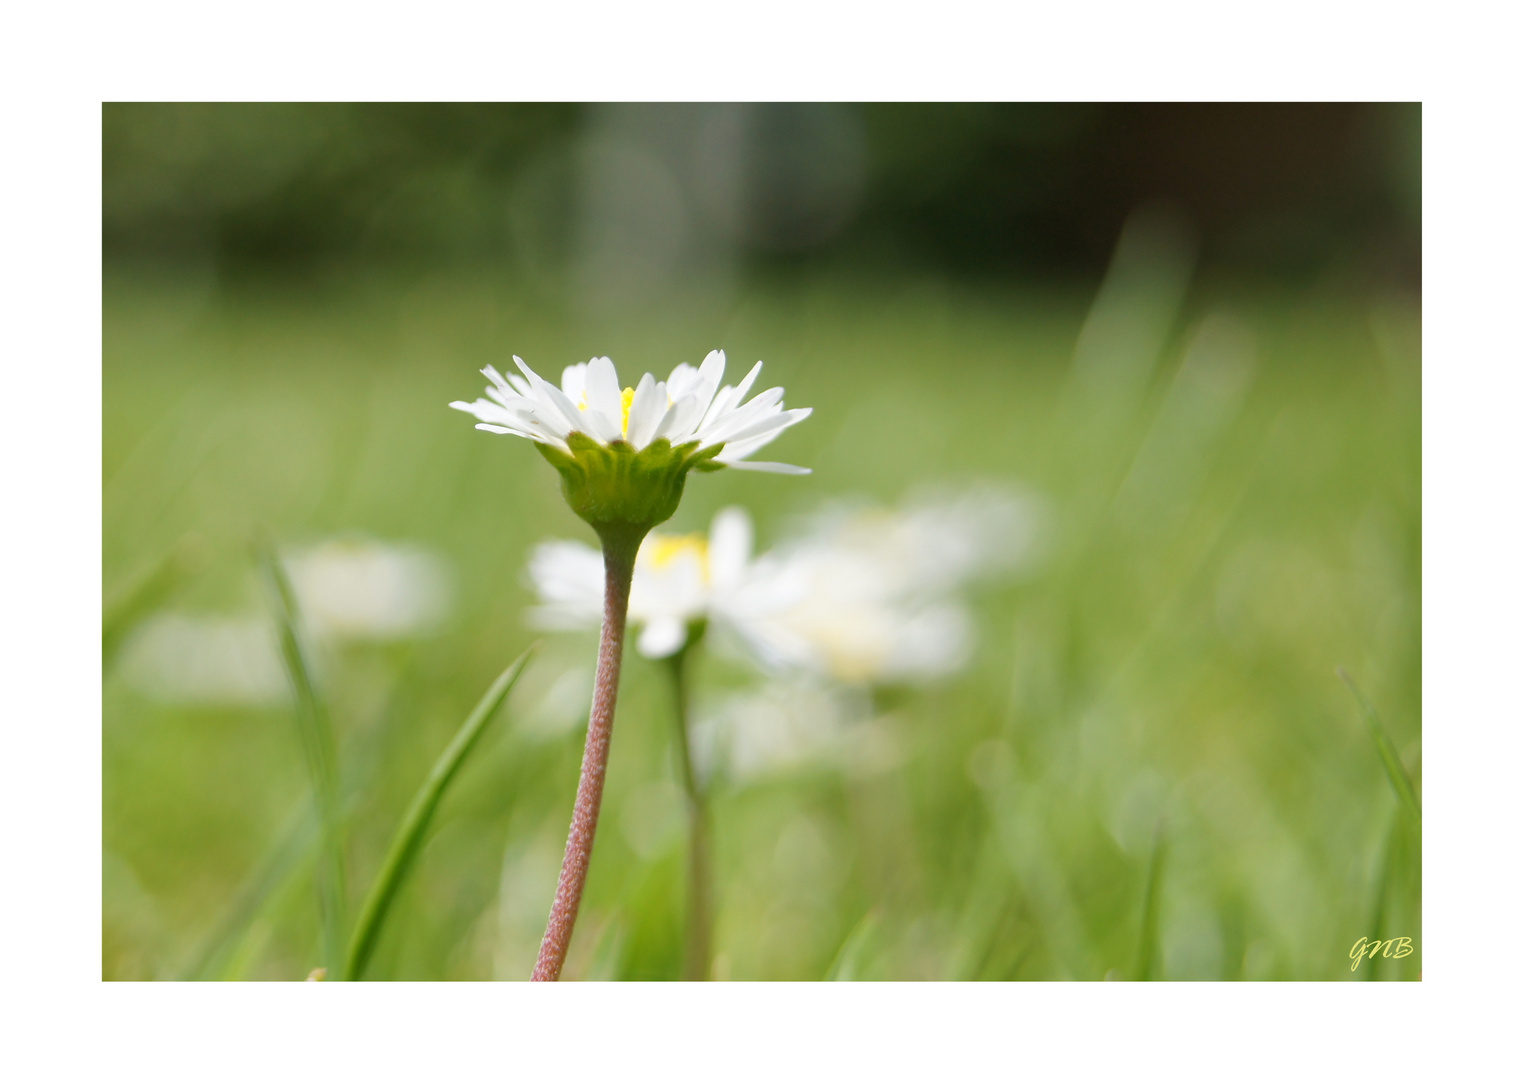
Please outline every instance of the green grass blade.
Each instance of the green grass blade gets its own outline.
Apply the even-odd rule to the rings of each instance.
[[[1159,938],[1159,903],[1166,856],[1165,820],[1157,822],[1143,897],[1134,978],[1138,981],[1150,981],[1157,977],[1157,945]]]
[[[1366,699],[1344,668],[1337,667],[1336,672],[1355,698],[1363,714],[1389,780],[1399,800],[1418,822],[1421,818],[1421,808],[1410,778],[1400,758],[1371,703]]]
[[[362,906],[350,944],[344,978],[352,980],[361,979],[372,955],[391,905],[421,849],[427,828],[448,787],[520,675],[537,645],[523,652],[494,682],[440,756],[408,808],[377,876]]]
[[[260,557],[272,588],[282,656],[296,693],[297,724],[312,781],[321,829],[322,854],[317,872],[323,943],[322,949],[323,963],[329,972],[343,970],[343,927],[346,894],[335,739],[326,706],[316,687],[299,632],[299,611],[293,590],[274,551],[265,544]]]

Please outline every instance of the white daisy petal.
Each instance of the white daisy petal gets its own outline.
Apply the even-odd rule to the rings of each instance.
[[[723,593],[736,588],[742,583],[744,570],[751,557],[753,545],[753,526],[749,515],[740,507],[729,507],[720,511],[715,517],[709,533],[709,573],[714,589]]]
[[[654,431],[666,411],[667,405],[663,390],[650,373],[646,373],[638,384],[629,412],[626,438],[635,450],[641,450],[652,441]]]
[[[730,413],[715,425],[705,428],[702,433],[703,442],[708,445],[725,441],[732,435],[743,430],[754,422],[779,412],[783,389],[777,386],[758,395],[750,402]]]
[[[698,373],[699,378],[693,390],[698,399],[700,407],[700,415],[705,416],[721,383],[727,358],[722,350],[712,350],[704,360]]]
[[[674,446],[688,441],[699,415],[697,399],[690,394],[678,399],[666,412],[655,429],[651,439],[667,438]]]
[[[538,545],[533,551],[528,568],[528,577],[543,604],[531,614],[531,621],[546,628],[566,629],[577,626],[594,627],[600,624],[602,613],[602,555],[585,544],[569,541],[552,541]]]
[[[736,388],[726,388],[721,392],[704,420],[704,426],[713,424],[741,405],[744,397],[752,387],[762,368],[764,362],[757,362]]]
[[[744,460],[724,462],[728,467],[740,470],[775,473],[790,475],[810,475],[813,469],[777,462],[757,462]]]
[[[472,413],[481,421],[500,422],[511,416],[507,409],[499,403],[478,398],[476,401],[468,403],[460,401],[450,403],[450,407]]]
[[[547,416],[551,424],[546,424],[544,412],[537,402],[530,399],[516,398],[497,404],[498,408],[495,415],[510,417],[513,424],[534,430],[547,429],[552,426],[555,433],[559,435],[568,434],[569,429],[561,418],[555,415]]]
[[[536,424],[525,429],[519,429],[519,433],[528,438],[544,442],[562,449],[569,450],[565,437],[557,434],[542,425]]]
[[[592,359],[587,365],[585,378],[586,416],[593,435],[605,443],[623,438],[622,421],[622,396],[614,365],[607,356]]]
[[[726,437],[725,441],[744,442],[773,431],[778,431],[801,421],[811,414],[812,409],[798,409],[768,415],[735,429]]]
[[[604,444],[622,439],[621,418],[613,419],[597,408],[588,407],[580,411],[580,429]]]
[[[637,646],[640,653],[649,659],[662,659],[673,655],[685,644],[687,637],[687,627],[681,620],[674,618],[661,618],[650,621],[638,639]]]
[[[529,381],[538,401],[548,408],[539,411],[540,417],[546,419],[545,413],[550,409],[557,411],[568,427],[569,431],[582,430],[582,423],[579,409],[560,389],[547,382],[530,369],[520,358],[513,358]]]
[[[520,395],[525,397],[530,396],[532,392],[530,384],[520,375],[516,373],[508,373],[505,378],[512,388]]]
[[[730,440],[724,444],[723,450],[713,460],[723,464],[729,464],[748,457],[777,438],[784,429],[776,429],[752,438],[737,440]]]
[[[597,409],[610,418],[617,418],[621,427],[621,389],[614,364],[607,356],[592,359],[587,365],[585,382],[586,402],[589,408]]]
[[[472,414],[479,420],[508,430],[512,433],[528,437],[537,437],[536,433],[528,426],[523,424],[511,411],[494,402],[480,399],[473,403],[459,402],[450,403],[452,407]]]
[[[511,388],[503,377],[493,365],[488,365],[480,371],[484,375],[494,384],[495,388],[505,393],[511,390]]]
[[[561,388],[565,394],[573,403],[580,404],[585,395],[588,364],[584,363],[566,366],[562,374]]]
[[[673,370],[667,382],[668,393],[672,402],[689,392],[697,377],[698,370],[683,362],[677,365]]]
[[[552,439],[563,440],[574,428],[554,409],[545,407],[535,398],[522,398],[508,403],[505,407],[506,412],[511,415],[516,423],[533,432],[541,432]]]
[[[726,410],[726,406],[734,393],[734,386],[725,386],[717,392],[711,405],[699,426],[699,431],[711,425],[714,417],[722,415]]]

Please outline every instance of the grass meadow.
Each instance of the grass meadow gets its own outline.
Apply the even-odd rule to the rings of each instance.
[[[774,457],[814,468],[807,478],[725,472],[693,476],[672,529],[701,529],[727,504],[750,509],[763,550],[831,499],[890,506],[925,488],[990,481],[1017,486],[1041,507],[1037,559],[968,593],[978,632],[972,661],[954,678],[869,691],[851,750],[714,782],[711,800],[716,877],[716,979],[1416,979],[1421,972],[1419,820],[1400,803],[1342,667],[1369,701],[1418,791],[1421,733],[1419,302],[1335,282],[1295,289],[1216,285],[1172,289],[1143,266],[1103,286],[874,281],[843,275],[754,284],[732,297],[587,319],[568,316],[509,279],[461,273],[379,277],[297,289],[108,275],[104,303],[104,978],[301,979],[318,964],[317,827],[292,699],[201,703],[154,697],[132,673],[133,639],[154,617],[269,613],[255,548],[359,535],[434,551],[453,581],[448,616],[425,636],[331,648],[318,684],[335,729],[350,923],[411,797],[485,688],[536,637],[545,643],[444,800],[378,944],[371,979],[526,979],[544,926],[574,794],[585,721],[577,680],[594,663],[594,634],[542,634],[526,626],[525,558],[541,539],[592,537],[560,499],[557,477],[525,441],[482,435],[447,402],[480,394],[479,368],[520,355],[544,374],[603,352],[637,374],[726,349],[732,370],[766,361],[765,381],[816,413],[777,442]],[[675,979],[682,959],[683,828],[665,682],[632,651],[625,666],[601,826],[567,978]],[[695,669],[694,709],[699,720],[762,679],[741,661],[712,652]],[[1351,965],[1354,942],[1409,936],[1414,954]]]

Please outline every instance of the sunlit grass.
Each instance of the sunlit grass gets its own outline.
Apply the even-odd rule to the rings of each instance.
[[[993,477],[1020,483],[1047,506],[1044,558],[1027,574],[974,595],[981,639],[970,669],[939,685],[877,694],[874,732],[885,752],[845,768],[816,764],[741,784],[717,778],[711,791],[717,890],[714,973],[725,978],[1097,978],[1147,972],[1157,978],[1416,978],[1420,954],[1351,972],[1347,951],[1359,936],[1420,935],[1419,832],[1403,828],[1384,762],[1335,668],[1352,670],[1417,790],[1420,722],[1419,333],[1410,310],[1390,300],[1325,290],[1191,300],[1132,396],[1098,400],[1067,378],[1091,291],[826,282],[753,293],[736,305],[665,310],[598,325],[549,316],[507,281],[456,279],[364,284],[309,296],[213,293],[108,280],[105,316],[104,579],[114,645],[152,608],[221,612],[270,610],[247,548],[258,529],[285,543],[354,532],[429,545],[451,560],[458,586],[451,621],[421,641],[339,647],[320,672],[337,742],[349,883],[373,881],[408,803],[480,694],[529,640],[522,569],[530,545],[547,537],[590,538],[529,446],[480,436],[446,402],[476,393],[479,368],[516,352],[544,370],[604,352],[633,369],[663,370],[721,345],[739,368],[756,361],[815,417],[788,434],[785,459],[814,467],[808,480],[714,474],[691,486],[672,527],[697,530],[732,502],[754,512],[762,548],[785,534],[791,518],[837,496],[894,502],[920,484]],[[310,785],[290,707],[181,707],[146,698],[107,658],[104,727],[105,977],[303,978],[321,959]],[[591,634],[549,642],[456,782],[369,964],[369,978],[526,978],[543,927],[575,786],[582,732],[544,704],[559,675],[592,663]],[[672,978],[680,974],[683,834],[665,683],[652,663],[627,662],[601,827],[567,977]],[[1200,319],[1223,307],[1254,341],[1255,364],[1238,372],[1184,364]],[[697,715],[756,678],[744,666],[706,657],[694,675]],[[1152,906],[1145,901],[1158,819],[1165,818],[1166,855]]]

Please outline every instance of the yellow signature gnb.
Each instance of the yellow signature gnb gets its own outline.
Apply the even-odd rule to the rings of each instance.
[[[1349,955],[1352,960],[1351,970],[1355,971],[1364,957],[1370,959],[1376,956],[1381,947],[1384,958],[1405,958],[1413,952],[1412,939],[1408,937],[1402,937],[1380,941],[1370,941],[1365,935],[1353,945]]]

